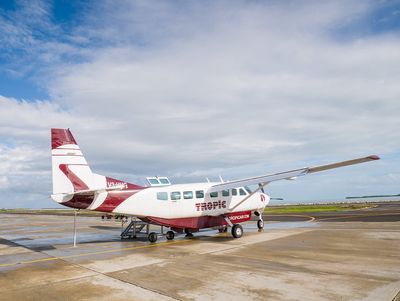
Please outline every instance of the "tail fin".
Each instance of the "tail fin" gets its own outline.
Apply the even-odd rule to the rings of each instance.
[[[106,182],[105,177],[94,174],[91,170],[76,141],[69,129],[51,129],[52,161],[53,194],[70,194],[75,192],[89,189],[93,189],[101,187],[106,187]]]
[[[109,197],[107,193],[103,194],[103,192],[108,192],[114,190],[130,190],[130,196],[135,191],[144,189],[144,187],[93,173],[88,164],[71,132],[69,129],[51,129],[52,161],[52,169],[53,191],[52,198],[57,202],[69,207],[83,209],[90,209],[109,212],[122,202],[125,198],[117,197]],[[99,199],[105,201],[99,203],[96,198],[99,192],[102,196]]]

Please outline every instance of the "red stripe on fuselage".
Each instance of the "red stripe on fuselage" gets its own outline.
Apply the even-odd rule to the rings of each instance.
[[[204,216],[184,218],[170,219],[149,216],[145,218],[155,224],[174,228],[187,229],[195,229],[209,228],[219,226],[223,226],[228,225],[223,216]],[[238,212],[230,213],[226,214],[233,224],[239,223],[247,221],[251,219],[251,211],[244,211],[242,212]]]
[[[65,206],[77,209],[87,209],[93,201],[94,199],[94,194],[90,194],[92,195],[74,195],[72,199],[66,202],[62,203],[61,204]]]
[[[108,192],[108,194],[106,198],[101,205],[94,210],[98,211],[107,212],[112,212],[114,209],[131,196],[142,190],[148,187],[144,187],[108,177],[106,177],[106,185],[111,188],[115,186],[122,185],[126,186],[120,191],[112,191]]]
[[[128,198],[138,192],[140,192],[137,190],[135,191],[115,191],[109,192],[106,198],[100,206],[93,210],[104,212],[111,212],[119,205]]]

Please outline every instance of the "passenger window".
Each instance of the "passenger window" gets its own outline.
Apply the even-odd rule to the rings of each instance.
[[[168,193],[166,192],[157,192],[157,199],[160,200],[168,200]]]
[[[212,198],[218,197],[218,192],[211,192],[210,195]]]
[[[181,192],[171,192],[171,200],[180,200],[181,198]]]
[[[240,195],[246,195],[246,193],[244,189],[242,188],[241,187],[239,191]]]
[[[193,197],[193,192],[191,191],[184,191],[183,194],[183,198],[186,199],[192,199]]]
[[[232,189],[232,195],[235,196],[237,195],[237,189]]]
[[[223,190],[222,192],[222,196],[225,197],[229,197],[229,190]]]
[[[198,190],[200,191],[196,191],[196,198],[204,198],[204,191],[202,190]]]

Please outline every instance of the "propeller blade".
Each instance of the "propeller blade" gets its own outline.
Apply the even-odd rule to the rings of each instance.
[[[262,192],[263,193],[265,193],[263,185],[261,183],[257,184],[259,185],[260,189]]]

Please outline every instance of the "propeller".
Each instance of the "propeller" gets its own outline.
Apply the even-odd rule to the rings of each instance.
[[[258,184],[258,185],[260,189],[261,192],[264,193],[265,193],[264,189],[264,185],[261,183]],[[270,197],[270,200],[276,200],[281,201],[285,199],[278,197],[272,198],[274,197]]]

